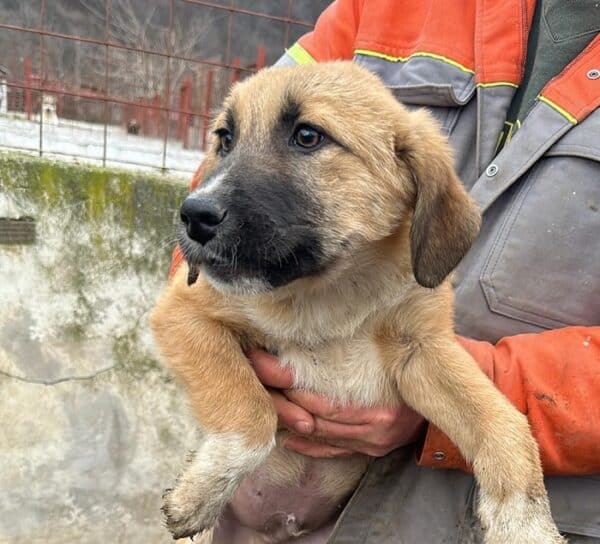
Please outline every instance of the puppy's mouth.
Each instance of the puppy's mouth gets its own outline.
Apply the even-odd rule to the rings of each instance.
[[[186,258],[188,265],[188,273],[187,282],[188,286],[193,285],[197,280],[203,268],[207,274],[212,277],[218,277],[224,274],[231,275],[233,272],[233,265],[210,258],[202,262],[193,261]]]
[[[316,238],[308,239],[294,245],[284,242],[263,242],[245,238],[239,234],[231,238],[233,242],[228,244],[223,240],[215,240],[204,246],[190,239],[186,233],[185,228],[180,228],[178,235],[178,241],[188,265],[188,285],[193,285],[202,272],[215,285],[229,291],[249,292],[268,291],[287,284],[299,278],[319,274],[327,267],[327,260],[323,258],[320,245]]]
[[[189,265],[187,281],[187,285],[190,286],[194,284],[197,280],[200,272],[200,268],[197,266],[193,264]]]
[[[199,276],[202,269],[202,265],[188,261],[188,273],[187,282],[188,286],[193,285],[197,280]],[[208,269],[215,268],[215,264],[204,263],[204,267]]]
[[[216,254],[211,250],[209,250],[191,239],[185,234],[185,228],[180,228],[178,235],[178,242],[188,266],[188,275],[187,282],[188,286],[193,285],[197,280],[200,274],[203,269],[209,272],[214,271],[217,275],[221,275],[218,273],[233,273],[235,267],[233,261]]]

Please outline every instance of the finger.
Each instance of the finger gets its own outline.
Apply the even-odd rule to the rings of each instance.
[[[308,438],[300,436],[294,436],[293,439],[303,440],[307,441],[306,447],[315,448],[315,456],[322,456],[316,453],[322,453],[318,446],[324,445],[328,448],[333,448],[336,452],[339,450],[346,452],[358,453],[374,457],[381,457],[386,455],[396,447],[384,446],[375,444],[368,441],[361,441],[338,439],[340,440],[328,439],[324,442],[313,441]],[[283,447],[287,447],[285,443]],[[304,443],[300,445],[303,447]]]
[[[330,421],[335,421],[341,423],[356,425],[372,423],[379,415],[381,411],[386,409],[378,408],[371,408],[356,406],[342,406],[331,401],[325,398],[306,391],[293,389],[285,392],[288,399],[314,415]]]
[[[277,358],[272,355],[260,350],[250,350],[247,355],[258,378],[264,385],[280,389],[288,389],[292,387],[294,383],[294,377],[292,371],[289,369],[281,367]]]
[[[317,458],[326,458],[347,457],[354,453],[350,450],[341,448],[317,442],[301,437],[288,437],[283,443],[283,446],[288,449],[307,456]]]
[[[275,390],[269,390],[279,419],[279,426],[303,434],[311,434],[314,429],[314,420],[310,413],[309,413],[299,406],[291,402],[281,393]]]
[[[345,449],[375,457],[381,457],[403,444],[404,441],[398,441],[398,432],[383,432],[372,425],[367,424],[363,425],[349,425],[333,422],[316,417],[314,418],[315,424],[315,430],[310,437],[322,438],[324,442],[337,448]],[[400,435],[405,431],[400,430]]]
[[[349,440],[362,442],[367,441],[373,430],[372,426],[367,424],[350,424],[327,420],[320,417],[314,417],[314,430],[311,436],[324,438],[329,442],[336,440]]]

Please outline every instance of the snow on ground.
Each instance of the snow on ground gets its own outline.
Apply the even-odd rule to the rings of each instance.
[[[104,134],[104,125],[60,119],[57,125],[44,124],[42,131],[42,149],[44,157],[85,162],[102,165]],[[163,139],[152,138],[127,134],[122,126],[107,126],[106,166],[143,170],[160,170],[163,166]],[[0,116],[0,148],[27,151],[38,154],[40,141],[40,121],[29,121],[17,115]],[[188,178],[196,169],[204,154],[200,150],[183,149],[181,142],[170,140],[167,143],[165,165],[168,172],[174,175]]]

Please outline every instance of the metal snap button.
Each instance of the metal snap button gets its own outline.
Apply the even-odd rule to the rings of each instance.
[[[440,451],[437,451],[433,453],[432,456],[435,461],[442,461],[446,458],[446,454],[444,452]]]
[[[600,69],[591,69],[586,74],[588,79],[595,80],[600,78]]]
[[[498,173],[499,169],[497,165],[495,164],[490,164],[487,168],[485,172],[488,177],[493,177]]]

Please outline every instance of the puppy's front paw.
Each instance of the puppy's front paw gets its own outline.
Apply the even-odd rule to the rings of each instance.
[[[193,536],[213,527],[226,505],[231,499],[243,478],[258,467],[266,458],[273,445],[261,448],[247,448],[239,437],[222,435],[207,435],[199,451],[189,457],[186,467],[173,488],[166,491],[163,496],[163,511],[167,528],[175,539]]]
[[[485,530],[484,544],[567,544],[567,540],[561,536],[551,516],[548,500],[546,496],[531,497],[524,495],[516,495],[499,503],[481,494],[479,506],[480,517]]]
[[[238,483],[237,471],[233,471],[211,457],[206,457],[202,450],[195,454],[191,453],[188,457],[185,469],[178,478],[173,488],[164,491],[162,510],[165,516],[165,524],[175,539],[191,537],[213,527],[221,512],[231,497]]]
[[[191,537],[202,533],[213,526],[222,508],[222,505],[204,501],[195,490],[180,482],[172,489],[167,489],[163,495],[163,504],[162,508],[165,518],[165,525],[175,539]]]

